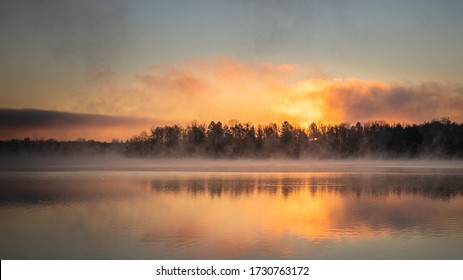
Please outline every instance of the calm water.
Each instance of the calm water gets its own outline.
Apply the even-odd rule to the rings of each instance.
[[[460,169],[426,172],[304,172],[300,173],[230,172],[77,171],[0,171],[0,259],[256,259],[463,259],[463,175]]]

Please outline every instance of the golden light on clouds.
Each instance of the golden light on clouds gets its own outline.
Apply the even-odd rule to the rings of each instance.
[[[94,92],[82,100],[80,111],[85,111],[91,108],[103,114],[149,117],[164,120],[168,123],[185,123],[195,120],[206,122],[213,120],[220,120],[224,122],[234,119],[244,122],[249,121],[258,124],[287,121],[304,126],[319,121],[334,123],[376,120],[383,120],[391,122],[422,122],[446,116],[456,121],[463,121],[463,114],[460,109],[463,105],[463,89],[460,85],[436,83],[410,84],[394,84],[356,78],[335,78],[311,76],[296,65],[286,64],[275,65],[267,63],[256,64],[244,63],[232,58],[223,58],[209,61],[189,61],[173,65],[154,65],[147,71],[129,80],[115,79],[115,74],[102,75],[100,71],[95,77],[99,86],[93,88]]]
[[[195,119],[201,121],[238,119],[242,121],[250,121],[258,123],[274,121],[283,121],[288,113],[279,112],[275,105],[282,101],[282,97],[290,94],[292,90],[288,83],[291,73],[295,70],[295,66],[283,64],[275,66],[268,64],[253,65],[241,63],[233,59],[226,58],[216,61],[203,62],[191,61],[174,67],[156,66],[151,67],[147,73],[142,74],[129,81],[108,83],[105,76],[98,82],[99,86],[94,88],[94,93],[81,102],[82,106],[80,110],[95,109],[104,114],[120,114],[133,116],[154,117],[171,121],[186,122]],[[112,99],[113,103],[107,103],[108,99]]]
[[[289,122],[302,125],[320,121],[333,123],[378,120],[393,122],[419,123],[445,117],[457,122],[463,122],[463,65],[461,28],[463,19],[460,4],[439,5],[439,1],[386,8],[374,1],[360,10],[354,3],[333,4],[329,1],[296,1],[283,5],[278,1],[251,1],[205,1],[201,4],[181,1],[145,1],[135,4],[130,1],[87,1],[70,4],[66,1],[46,1],[38,5],[33,0],[7,1],[0,20],[2,33],[1,56],[0,109],[33,109],[80,114],[105,115],[160,120],[155,125],[185,124],[195,120],[202,122],[235,120],[257,124]],[[432,19],[428,20],[428,11],[434,12]],[[128,135],[121,129],[120,135]]]
[[[1,127],[8,127],[0,138],[20,137],[72,139],[81,137],[108,140],[115,138],[126,139],[154,126],[178,124],[185,125],[194,120],[201,122],[220,121],[226,123],[231,120],[261,124],[289,122],[304,127],[313,122],[337,123],[346,122],[350,123],[383,120],[388,122],[417,123],[448,117],[453,121],[463,122],[463,86],[459,84],[431,83],[412,84],[408,83],[392,83],[354,78],[332,78],[309,71],[304,72],[306,68],[289,64],[274,65],[267,63],[254,64],[244,63],[232,58],[224,58],[216,60],[189,61],[172,65],[154,65],[145,72],[134,76],[125,76],[102,66],[87,78],[87,88],[79,88],[60,103],[59,109],[52,107],[54,111],[42,112],[38,118],[32,117],[30,109],[9,113],[7,108],[2,111],[7,116]],[[14,122],[8,115],[13,113],[18,122]]]
[[[307,120],[302,124],[307,125],[311,122],[316,121],[322,121],[334,123],[349,121],[353,121],[349,115],[346,107],[351,105],[349,103],[353,98],[362,99],[371,99],[376,90],[388,90],[392,87],[377,81],[362,80],[354,78],[338,79],[310,79],[302,81],[293,86],[293,94],[289,96],[284,109],[290,114],[296,116],[301,120]]]

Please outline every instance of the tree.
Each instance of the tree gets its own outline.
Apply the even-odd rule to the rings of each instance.
[[[209,125],[207,131],[207,150],[209,154],[216,156],[222,155],[224,151],[224,129],[221,122],[220,121],[216,123],[213,120]]]
[[[187,154],[191,155],[196,153],[200,153],[204,151],[203,150],[207,138],[206,133],[206,129],[205,124],[199,124],[195,121],[193,121],[191,125],[187,127],[185,134],[186,134],[184,138],[186,139],[185,147]]]

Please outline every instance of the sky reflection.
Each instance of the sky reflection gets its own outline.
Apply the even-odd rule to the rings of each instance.
[[[346,173],[246,173],[67,172],[37,176],[32,172],[24,172],[14,180],[11,176],[3,176],[0,199],[1,215],[0,246],[3,259],[13,258],[156,259],[232,259],[275,258],[342,259],[373,258],[438,259],[461,258],[462,246],[453,244],[462,240],[463,190],[461,174],[368,174]]]

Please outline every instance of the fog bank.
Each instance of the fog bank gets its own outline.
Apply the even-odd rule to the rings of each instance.
[[[114,155],[103,157],[86,157],[82,156],[66,157],[59,156],[51,157],[0,157],[0,171],[71,171],[94,170],[135,171],[158,172],[239,172],[243,173],[262,172],[335,172],[370,173],[463,173],[463,160],[341,160],[306,160],[276,159],[260,160],[256,159],[234,160],[188,159],[135,159],[125,158],[121,156]]]

